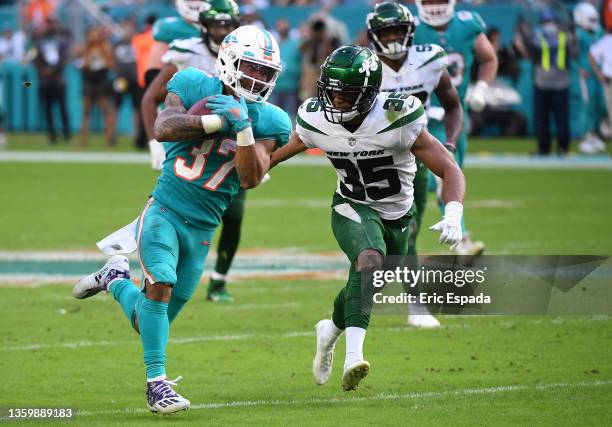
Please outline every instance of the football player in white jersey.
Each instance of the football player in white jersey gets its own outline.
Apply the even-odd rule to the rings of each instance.
[[[323,63],[318,84],[318,96],[305,101],[298,110],[296,128],[287,145],[271,155],[271,167],[309,148],[322,148],[336,170],[338,181],[332,204],[332,227],[336,240],[350,261],[348,282],[335,299],[332,319],[321,320],[316,326],[316,352],[313,364],[313,373],[316,384],[326,384],[331,374],[334,347],[342,332],[346,330],[346,353],[342,383],[343,390],[355,390],[362,378],[368,374],[371,365],[363,358],[363,344],[371,312],[361,295],[361,274],[382,268],[385,255],[406,256],[410,251],[409,230],[416,225],[413,202],[413,183],[417,158],[444,181],[443,197],[446,202],[444,218],[430,229],[441,232],[440,242],[453,245],[461,241],[461,222],[465,184],[463,174],[449,152],[427,132],[424,108],[418,98],[407,94],[379,92],[382,79],[382,65],[379,59],[369,48],[351,45],[338,48]]]
[[[432,44],[422,45],[413,45],[415,23],[412,15],[406,7],[393,1],[387,1],[376,5],[366,19],[368,30],[368,37],[376,53],[382,61],[383,77],[380,91],[415,95],[427,109],[430,95],[435,92],[445,113],[444,120],[446,135],[445,147],[451,152],[455,152],[455,146],[463,125],[463,112],[459,96],[446,69],[448,64],[446,52],[440,46]],[[416,209],[416,225],[414,235],[409,237],[414,241],[410,248],[415,251],[409,255],[416,255],[416,241],[427,202],[428,184],[428,172],[423,163],[417,160],[417,171],[413,182],[414,192],[414,202]],[[421,328],[439,328],[440,322],[430,314],[425,306],[418,304],[409,304],[408,325]]]
[[[199,22],[204,29],[202,36],[175,40],[171,42],[166,53],[162,57],[162,68],[145,92],[141,104],[141,108],[145,129],[148,137],[151,154],[151,162],[153,169],[160,170],[165,157],[165,153],[162,145],[154,139],[154,125],[157,114],[157,107],[165,98],[168,93],[166,87],[167,83],[176,72],[191,67],[200,69],[211,75],[217,75],[216,63],[219,46],[225,37],[239,26],[239,9],[237,3],[233,0],[212,0],[208,9],[199,15]]]

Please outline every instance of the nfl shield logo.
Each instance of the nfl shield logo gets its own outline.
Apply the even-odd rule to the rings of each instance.
[[[349,137],[348,140],[348,144],[350,147],[354,147],[356,145],[357,141],[355,137]]]

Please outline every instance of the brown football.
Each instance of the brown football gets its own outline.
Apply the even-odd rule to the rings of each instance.
[[[197,102],[190,107],[187,113],[191,115],[207,115],[212,114],[211,110],[210,109],[206,107],[206,104],[208,97],[206,97]],[[215,133],[214,135],[215,137],[217,133]]]

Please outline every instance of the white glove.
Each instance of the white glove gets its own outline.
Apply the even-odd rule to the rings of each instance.
[[[486,101],[485,97],[489,86],[487,82],[483,80],[479,80],[475,85],[468,100],[468,104],[471,109],[476,112],[480,112],[484,109],[486,105]]]
[[[153,139],[148,142],[151,156],[151,165],[152,169],[157,170],[161,170],[163,162],[165,159],[165,151],[162,144],[155,139]]]
[[[441,235],[439,239],[439,244],[447,244],[451,245],[451,251],[462,239],[462,231],[461,222],[463,210],[463,205],[459,202],[453,201],[446,204],[443,219],[429,228],[433,231],[440,231]]]

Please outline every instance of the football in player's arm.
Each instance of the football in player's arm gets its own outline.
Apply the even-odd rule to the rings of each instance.
[[[220,44],[226,36],[239,26],[239,12],[238,5],[232,0],[213,0],[207,10],[200,12],[198,21],[202,28],[201,36],[184,39],[171,40],[167,51],[161,58],[162,65],[159,72],[148,86],[141,102],[141,111],[151,153],[151,164],[153,169],[160,170],[165,156],[163,146],[155,139],[153,130],[159,104],[163,102],[168,92],[166,86],[171,77],[178,71],[191,67],[200,69],[212,75],[216,75],[216,60]]]
[[[291,130],[291,120],[285,112],[267,102],[281,69],[279,47],[270,33],[253,26],[244,26],[234,30],[222,44],[218,53],[223,65],[219,77],[214,77],[194,68],[189,68],[175,74],[168,84],[165,108],[155,122],[155,134],[168,148],[161,174],[139,218],[135,231],[122,240],[136,239],[139,259],[144,277],[141,291],[130,278],[128,258],[120,255],[112,256],[102,269],[83,278],[73,287],[73,296],[79,299],[89,298],[103,291],[111,293],[120,306],[131,325],[140,333],[147,376],[147,407],[154,412],[170,413],[189,408],[190,402],[171,388],[177,384],[166,377],[166,350],[171,324],[194,294],[201,278],[213,235],[232,199],[242,186],[251,187],[258,185],[269,166],[269,155],[273,148],[287,143]],[[187,114],[195,104],[195,111],[204,111],[197,103],[205,98],[209,114]]]

